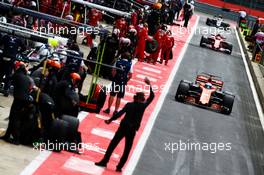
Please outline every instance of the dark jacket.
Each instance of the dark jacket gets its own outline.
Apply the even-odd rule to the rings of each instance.
[[[124,118],[123,118],[121,122],[120,127],[124,127],[129,128],[132,130],[134,130],[138,131],[138,128],[139,130],[143,115],[145,111],[145,110],[153,100],[155,95],[154,94],[152,89],[150,86],[150,95],[146,101],[145,103],[134,102],[128,103],[127,103],[123,109],[114,115],[113,116],[110,120],[115,120],[122,116],[125,112],[126,113]]]
[[[31,92],[34,84],[32,79],[27,75],[26,74],[23,70],[17,70],[13,76],[12,79],[13,79],[14,91],[13,93],[14,99],[21,101],[27,102],[31,102],[32,101],[32,97],[30,95]]]

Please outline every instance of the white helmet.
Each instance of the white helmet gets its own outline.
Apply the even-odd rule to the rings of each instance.
[[[71,21],[73,21],[73,19],[74,19],[72,15],[68,15],[64,18]]]
[[[30,4],[31,7],[37,7],[37,5],[35,1],[31,1]]]
[[[116,28],[113,30],[113,34],[116,34],[114,35],[119,36],[120,32],[120,30]]]
[[[130,29],[129,32],[135,34],[133,35],[137,35],[137,30],[135,29]]]
[[[7,23],[7,21],[6,17],[2,16],[1,18],[0,16],[0,22],[5,23]]]
[[[120,43],[123,44],[127,45],[128,46],[129,46],[131,42],[129,38],[121,37],[120,39]]]
[[[212,88],[212,84],[208,82],[208,83],[205,84],[205,88],[210,89]]]

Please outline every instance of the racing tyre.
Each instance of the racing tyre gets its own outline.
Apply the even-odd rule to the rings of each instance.
[[[211,20],[208,18],[207,17],[206,24],[206,25],[211,26]]]
[[[230,25],[226,23],[222,23],[222,28],[223,26],[224,30],[227,30],[230,26]]]
[[[228,52],[226,53],[231,55],[233,47],[231,44],[227,44],[226,49],[227,49],[231,52]]]
[[[223,98],[222,111],[220,111],[224,114],[229,115],[232,111],[234,100],[235,97],[231,95],[227,94],[225,94]]]
[[[204,43],[206,43],[205,40],[206,39],[203,35],[200,41],[200,47],[205,47]]]
[[[187,96],[188,96],[189,91],[190,87],[190,84],[186,82],[182,81],[181,81],[179,85],[175,96],[175,100],[180,102],[184,102],[184,98]]]
[[[58,119],[54,119],[53,122],[52,122],[49,130],[48,139],[51,142],[49,143],[53,143],[54,148],[49,148],[52,149],[54,151],[59,152],[63,149],[60,145],[60,143],[65,143],[66,139],[68,136],[69,122],[62,120]]]
[[[146,45],[145,50],[146,52],[151,54],[152,53],[156,52],[156,51],[158,48],[158,44],[157,40],[153,39],[152,41],[146,41]]]

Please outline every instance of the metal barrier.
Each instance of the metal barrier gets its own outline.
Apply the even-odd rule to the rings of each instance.
[[[232,3],[235,4],[240,5],[251,8],[259,10],[262,10],[263,12],[264,8],[264,4],[263,0],[262,2],[260,2],[256,0],[243,0],[245,1],[237,0],[224,0],[224,2]]]

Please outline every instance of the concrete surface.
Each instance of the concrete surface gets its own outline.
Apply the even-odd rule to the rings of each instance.
[[[170,175],[264,175],[264,151],[263,147],[264,141],[264,135],[255,104],[238,43],[234,29],[231,35],[226,36],[227,40],[233,43],[233,53],[230,55],[199,47],[199,43],[201,38],[200,34],[195,35],[192,39],[171,87],[159,114],[133,174],[136,175],[159,175],[163,174]],[[190,105],[177,102],[174,99],[180,80],[184,79],[194,81],[197,73],[206,72],[221,76],[224,82],[224,89],[235,94],[235,102],[231,115],[225,115]],[[191,149],[178,150],[180,142],[189,143],[205,143],[210,144],[212,143],[223,144],[231,143],[231,150],[218,150],[215,154],[207,150]],[[205,27],[205,18],[202,17],[198,27]],[[170,142],[170,149],[166,148]]]

